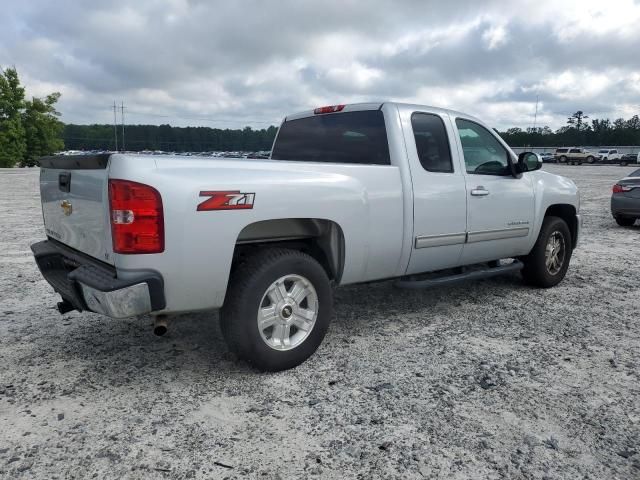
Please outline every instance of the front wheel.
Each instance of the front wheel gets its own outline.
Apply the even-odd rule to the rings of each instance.
[[[565,156],[560,156],[559,158],[559,162],[562,163],[566,163],[567,161],[567,157]]]
[[[529,254],[522,259],[524,266],[522,273],[526,282],[532,285],[544,288],[548,288],[557,285],[566,275],[572,253],[572,241],[569,229],[565,221],[559,217],[549,216],[544,219],[537,241]]]
[[[279,371],[292,368],[303,362],[314,353],[324,338],[333,315],[333,294],[331,284],[323,267],[312,257],[300,251],[285,249],[268,249],[251,256],[235,270],[231,278],[225,303],[220,313],[221,330],[230,349],[241,358],[263,371]]]

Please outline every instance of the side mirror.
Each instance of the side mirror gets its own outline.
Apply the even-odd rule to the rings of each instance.
[[[534,171],[540,169],[542,166],[542,162],[540,158],[536,153],[530,152],[523,152],[518,155],[518,161],[515,168],[517,174]]]

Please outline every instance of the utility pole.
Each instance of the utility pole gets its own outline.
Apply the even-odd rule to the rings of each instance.
[[[113,104],[114,124],[114,133],[115,149],[116,153],[118,151],[117,132],[117,125],[116,108],[116,104],[115,99]]]
[[[538,102],[539,104],[539,95],[537,95],[536,98],[536,102],[534,118],[534,127],[533,125],[534,133],[537,125],[537,124]]]
[[[121,145],[122,151],[125,151],[125,126],[124,107],[125,109],[123,102],[121,102],[121,112],[122,128],[122,132]]]

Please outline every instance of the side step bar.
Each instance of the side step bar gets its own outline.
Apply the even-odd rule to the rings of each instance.
[[[464,273],[456,274],[432,279],[420,280],[412,280],[400,279],[395,282],[394,286],[399,288],[416,289],[429,288],[434,287],[451,285],[462,281],[483,279],[519,271],[524,267],[523,263],[518,260],[513,261],[515,262],[505,265],[485,268]]]

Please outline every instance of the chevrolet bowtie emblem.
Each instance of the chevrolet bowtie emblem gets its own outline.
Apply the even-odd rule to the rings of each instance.
[[[72,204],[68,200],[64,200],[60,205],[65,215],[65,216],[69,216],[72,214],[73,210]]]

